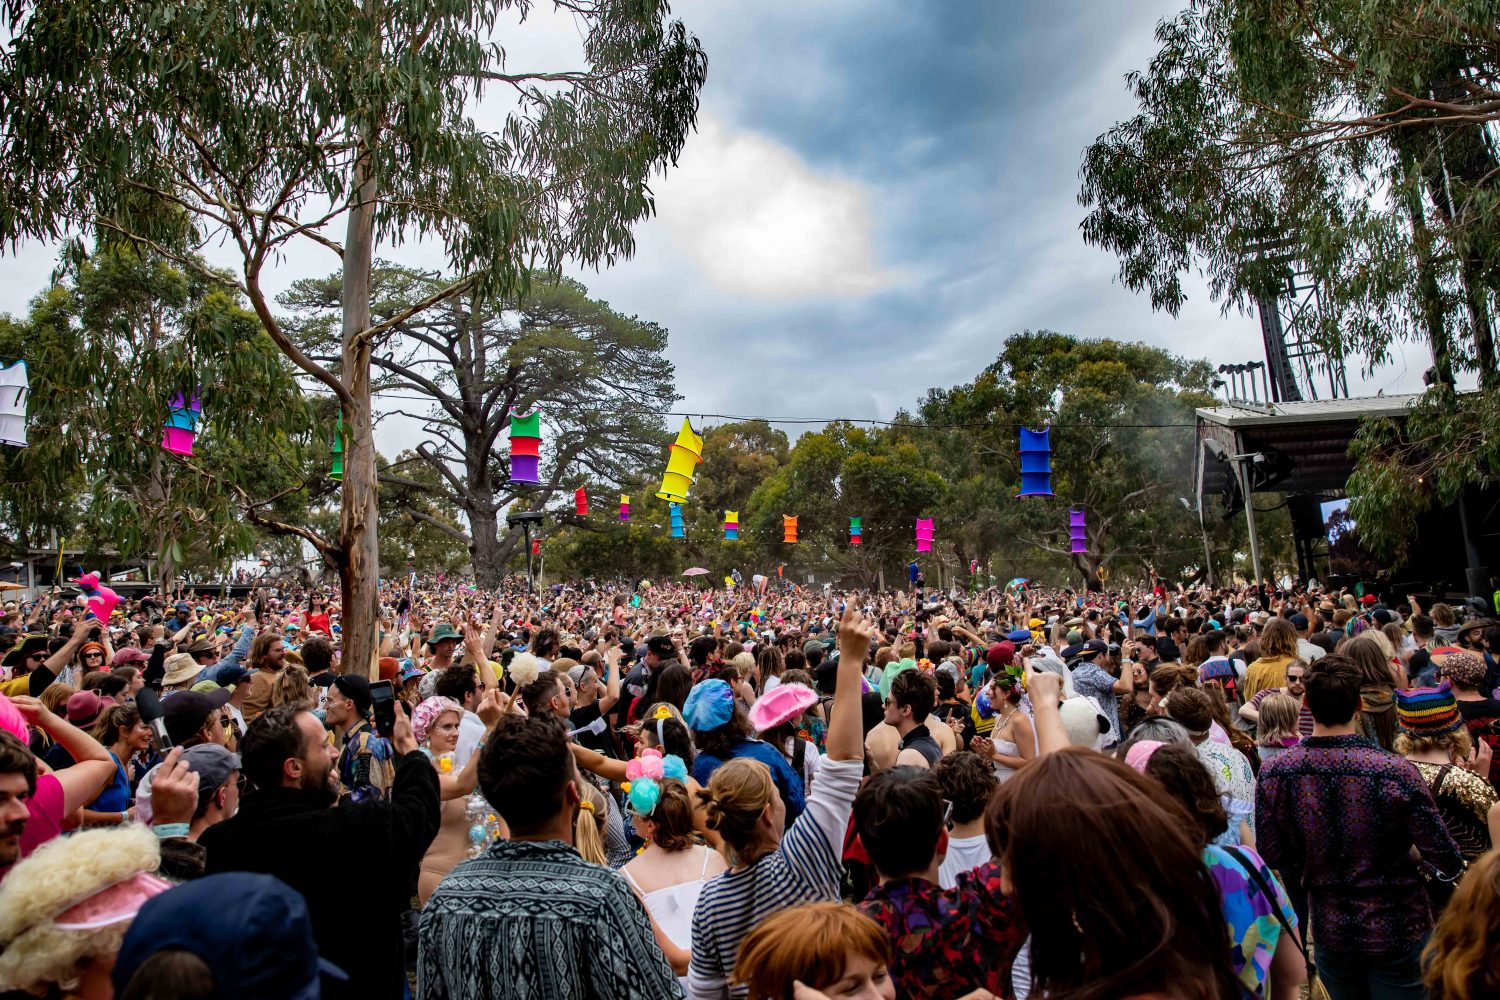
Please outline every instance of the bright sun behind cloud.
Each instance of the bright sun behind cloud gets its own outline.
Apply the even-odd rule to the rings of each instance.
[[[877,223],[871,206],[877,202],[868,188],[858,181],[815,170],[791,150],[759,133],[730,130],[706,114],[683,154],[680,166],[659,183],[656,194],[659,221],[679,251],[723,291],[764,299],[843,298],[862,297],[891,288],[905,280],[899,272],[882,267],[878,259]]]

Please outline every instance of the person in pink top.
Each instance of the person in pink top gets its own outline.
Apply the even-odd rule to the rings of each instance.
[[[115,767],[107,749],[83,731],[51,712],[38,700],[25,695],[6,699],[0,714],[7,722],[0,732],[0,879],[7,873],[12,865],[42,844],[61,833],[67,816],[93,800],[114,775]],[[25,741],[27,725],[39,727],[74,757],[75,765],[63,771],[53,772],[33,756]]]

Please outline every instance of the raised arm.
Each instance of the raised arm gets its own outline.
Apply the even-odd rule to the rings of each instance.
[[[36,698],[17,695],[10,699],[30,723],[43,730],[72,755],[76,764],[63,770],[54,772],[64,791],[64,813],[69,814],[94,801],[115,774],[115,764],[107,749],[91,736],[52,712]]]
[[[862,693],[861,680],[870,645],[876,634],[874,626],[862,613],[852,607],[846,610],[840,623],[838,639],[839,651],[835,692],[826,740],[827,756],[833,760],[863,760],[863,746],[860,702]]]

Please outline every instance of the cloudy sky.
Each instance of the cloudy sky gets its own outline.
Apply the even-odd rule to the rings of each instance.
[[[639,227],[637,255],[607,272],[578,274],[592,292],[622,310],[666,325],[685,412],[781,416],[886,418],[933,386],[967,381],[994,358],[1008,335],[1043,327],[1081,336],[1139,340],[1222,364],[1263,357],[1255,317],[1221,313],[1200,282],[1179,318],[1152,312],[1148,301],[1119,287],[1112,255],[1085,245],[1079,234],[1078,170],[1082,148],[1132,109],[1122,77],[1151,58],[1155,23],[1182,6],[1169,0],[1014,0],[1004,3],[952,3],[945,0],[677,0],[672,9],[704,43],[710,63],[698,131],[688,142],[679,167],[655,183],[658,216]],[[569,18],[539,11],[524,27],[502,34],[514,69],[556,68],[577,49],[577,29]],[[29,246],[0,262],[0,310],[21,312],[52,266],[49,247]],[[1353,394],[1417,390],[1426,360],[1410,349],[1401,361],[1368,375],[1349,372]],[[380,447],[390,454],[421,439],[417,425],[395,418],[382,425]],[[274,277],[278,285],[332,266],[311,250],[291,256]],[[410,244],[381,255],[427,267],[436,264],[428,249]],[[478,112],[482,122],[502,119],[505,109],[489,105]]]

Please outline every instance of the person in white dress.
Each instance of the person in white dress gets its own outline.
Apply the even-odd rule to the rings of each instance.
[[[687,786],[680,780],[670,777],[661,779],[643,778],[632,781],[628,801],[636,832],[646,840],[646,847],[620,871],[632,888],[640,896],[658,931],[658,940],[664,935],[681,953],[673,965],[682,968],[691,949],[691,929],[694,910],[705,881],[727,869],[724,857],[698,841],[694,828],[694,810]]]

